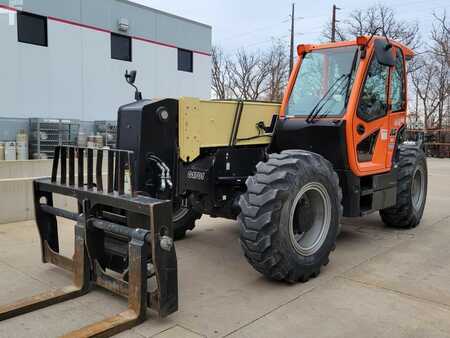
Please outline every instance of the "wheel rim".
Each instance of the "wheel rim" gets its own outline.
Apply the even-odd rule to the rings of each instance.
[[[297,253],[303,256],[310,256],[317,252],[323,244],[330,228],[331,220],[331,203],[329,194],[323,184],[316,182],[310,182],[301,188],[295,198],[291,209],[289,223],[289,230],[291,242]]]
[[[424,195],[425,185],[424,175],[423,168],[419,167],[415,170],[414,174],[411,187],[411,192],[412,202],[415,209],[417,210],[421,207]]]

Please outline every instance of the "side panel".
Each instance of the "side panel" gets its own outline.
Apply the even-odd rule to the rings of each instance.
[[[204,148],[221,147],[228,146],[230,141],[237,105],[237,101],[209,101],[186,97],[179,100],[179,132],[180,158],[184,161],[193,161],[200,153],[200,149]],[[273,115],[278,115],[280,104],[257,102],[244,102],[244,104],[237,134],[237,146],[248,145],[269,144],[271,139],[271,134],[266,134],[261,129],[257,128],[257,122],[263,121],[265,126],[270,126]]]
[[[270,146],[270,152],[278,152],[289,149],[302,149],[320,154],[332,163],[334,168],[342,170],[348,168],[348,162],[346,154],[345,121],[340,121],[320,120],[312,124],[307,122],[301,118],[291,118],[283,119],[283,118],[278,121],[272,143]]]

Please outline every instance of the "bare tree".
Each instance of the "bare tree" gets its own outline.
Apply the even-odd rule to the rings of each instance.
[[[221,48],[214,46],[212,52],[212,91],[215,97],[219,99],[267,100],[272,101],[281,101],[288,78],[289,74],[289,59],[287,53],[287,46],[280,40],[274,40],[270,48],[263,52],[259,51],[238,50],[235,55],[231,56],[226,55]]]
[[[448,104],[446,104],[450,97],[450,88],[449,79],[450,75],[449,66],[449,25],[446,15],[446,11],[441,15],[434,14],[435,21],[430,36],[430,44],[425,52],[418,56],[415,61],[415,69],[411,74],[412,83],[415,90],[420,101],[420,108],[422,109],[426,128],[442,127],[444,118],[448,115]]]
[[[425,128],[431,127],[434,123],[432,119],[438,106],[438,102],[437,97],[433,95],[435,79],[437,75],[437,68],[433,66],[433,62],[428,61],[427,58],[423,56],[415,60],[417,66],[414,72],[411,73],[411,82],[415,90],[423,112]]]
[[[435,22],[431,33],[431,37],[433,44],[431,48],[431,52],[435,55],[444,59],[450,66],[450,53],[449,49],[450,29],[446,11],[444,11],[440,16],[434,12],[433,15]]]
[[[287,47],[285,43],[280,40],[274,41],[274,42],[265,56],[265,62],[268,68],[268,76],[267,80],[268,90],[266,97],[266,100],[270,101],[274,101],[278,102],[282,100],[283,95],[287,82],[289,75],[289,58],[287,52]]]
[[[228,82],[227,71],[227,62],[226,57],[221,48],[214,46],[212,49],[212,89],[216,98],[219,99],[226,99],[227,97]]]
[[[337,22],[335,27],[336,31],[336,36],[335,34],[336,41],[344,41],[348,39],[347,35],[344,31],[344,29],[343,25],[339,22]],[[330,19],[325,25],[321,33],[322,37],[327,41],[332,41],[332,23]]]
[[[229,59],[227,63],[227,75],[229,79],[229,90],[235,98],[246,100],[257,100],[269,90],[269,87],[267,81],[269,74],[269,67],[266,61],[260,52],[253,52],[241,49],[236,54],[234,59]]]
[[[437,69],[436,84],[434,90],[434,95],[438,98],[439,104],[437,109],[438,117],[438,128],[442,128],[444,117],[445,119],[446,102],[449,98],[450,92],[449,78],[450,74],[449,67],[450,63],[449,46],[450,38],[449,23],[447,20],[446,12],[444,11],[441,16],[435,13],[433,15],[435,19],[431,33],[431,46],[430,51],[435,61],[435,66]]]
[[[419,39],[418,31],[419,31],[417,22],[410,22],[398,20],[393,9],[387,6],[381,4],[377,4],[364,10],[355,10],[350,13],[349,17],[336,27],[336,36],[338,40],[344,40],[363,35],[384,34],[391,38],[401,42],[413,48],[417,48]],[[328,40],[331,40],[331,24],[329,21],[323,29],[322,36]]]

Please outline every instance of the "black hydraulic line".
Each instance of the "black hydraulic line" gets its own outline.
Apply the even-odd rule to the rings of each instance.
[[[243,100],[239,100],[236,107],[232,130],[230,137],[229,146],[231,147],[236,145],[237,137],[238,132],[241,119],[242,113],[244,106],[244,102]]]

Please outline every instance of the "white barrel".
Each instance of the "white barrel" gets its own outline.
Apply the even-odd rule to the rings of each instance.
[[[18,134],[16,136],[16,144],[17,156],[17,160],[27,160],[29,159],[28,140],[28,135],[24,130],[20,130]]]
[[[79,131],[77,141],[78,146],[81,147],[86,147],[88,142],[88,137],[86,133],[82,131]]]
[[[95,136],[96,135],[90,135],[89,137],[88,135],[87,142],[87,147],[91,148],[95,148],[96,147]]]
[[[4,161],[5,159],[5,147],[3,142],[0,142],[0,161]]]
[[[103,148],[104,144],[104,139],[102,135],[98,133],[97,134],[95,137],[95,143],[97,148]]]
[[[16,142],[10,141],[6,142],[5,143],[5,160],[8,161],[15,161],[16,159]]]

